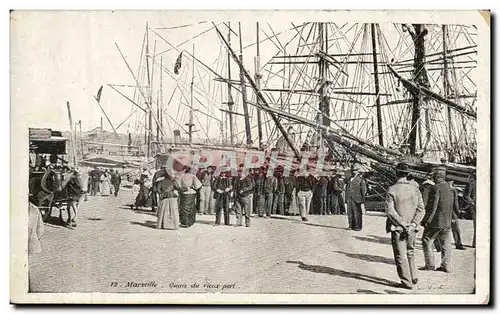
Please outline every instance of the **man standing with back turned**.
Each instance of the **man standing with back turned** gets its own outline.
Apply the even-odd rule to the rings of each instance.
[[[425,215],[422,196],[418,188],[407,179],[408,165],[401,163],[396,166],[397,182],[388,189],[386,200],[386,213],[388,218],[387,229],[386,231],[391,233],[391,241],[395,259],[398,275],[401,280],[401,288],[412,289],[414,285],[418,283],[417,274],[417,270],[415,262],[414,250],[416,241],[417,228]]]
[[[433,251],[434,240],[439,239],[441,246],[441,265],[437,270],[447,272],[451,272],[451,234],[452,214],[454,207],[458,205],[455,200],[453,191],[449,183],[445,181],[446,175],[446,168],[442,167],[435,168],[435,184],[430,192],[429,200],[426,206],[428,210],[421,224],[425,227],[422,239],[422,243],[425,257],[425,266],[421,270],[435,270],[434,252]]]

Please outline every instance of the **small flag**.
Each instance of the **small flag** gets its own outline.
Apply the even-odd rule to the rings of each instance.
[[[100,102],[101,95],[103,87],[104,86],[101,86],[98,91],[97,94],[96,98],[97,102]]]
[[[179,74],[179,70],[182,64],[182,50],[181,52],[177,59],[175,63],[174,70],[174,72],[175,74]]]

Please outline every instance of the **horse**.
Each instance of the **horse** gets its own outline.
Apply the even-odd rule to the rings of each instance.
[[[62,212],[64,205],[68,206],[68,198],[66,189],[63,185],[62,171],[48,166],[44,171],[42,176],[40,177],[37,172],[31,172],[30,175],[29,187],[30,195],[30,202],[31,202],[40,208],[48,208],[42,216],[43,221],[46,222],[51,216],[52,210],[54,206],[59,208],[59,219],[63,223]]]

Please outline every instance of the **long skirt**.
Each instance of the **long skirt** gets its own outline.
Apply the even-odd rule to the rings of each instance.
[[[179,202],[179,216],[180,224],[186,227],[190,227],[195,223],[196,219],[196,200],[197,194],[181,194]]]
[[[110,187],[109,182],[105,181],[102,182],[102,186],[101,195],[104,196],[109,196],[110,194]]]
[[[299,213],[299,206],[297,201],[297,197],[295,192],[293,192],[289,197],[291,198],[290,202],[289,213],[291,215],[298,215]]]
[[[157,229],[168,229],[175,230],[179,228],[179,218],[178,199],[174,197],[175,198],[168,198],[161,200],[159,205],[157,217]]]

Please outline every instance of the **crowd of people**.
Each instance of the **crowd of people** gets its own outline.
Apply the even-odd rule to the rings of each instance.
[[[96,167],[92,169],[87,169],[86,174],[89,179],[86,185],[87,189],[90,193],[91,196],[101,195],[102,196],[108,196],[112,195],[117,196],[119,192],[121,183],[121,176],[118,170],[114,170],[105,168],[100,168]]]
[[[312,175],[308,167],[300,172],[292,169],[287,176],[280,166],[271,174],[264,168],[247,169],[241,164],[236,171],[236,175],[227,167],[206,167],[193,174],[189,166],[185,166],[180,174],[174,175],[164,163],[154,174],[145,169],[134,182],[130,204],[131,208],[150,207],[157,215],[157,229],[169,229],[188,228],[195,224],[197,214],[214,215],[214,226],[231,225],[231,213],[235,212],[236,220],[233,226],[243,226],[250,227],[252,217],[270,218],[274,215],[299,216],[302,221],[308,221],[308,215],[346,215],[349,230],[362,231],[367,189],[367,184],[358,166],[354,165],[350,170],[350,176],[346,179],[343,173],[331,168]],[[396,166],[397,181],[387,191],[385,206],[387,216],[386,231],[390,234],[397,271],[402,288],[412,289],[418,282],[415,258],[415,246],[417,235],[423,227],[422,241],[425,263],[422,271],[452,272],[451,239],[453,235],[456,249],[465,250],[460,233],[458,192],[453,181],[446,181],[446,165],[435,167],[421,184],[417,183],[407,164],[401,163]],[[92,196],[118,195],[122,178],[117,171],[96,168],[81,172],[77,169],[64,166],[62,178],[62,188],[68,192],[67,218],[66,225],[76,228],[76,219],[81,201],[87,199],[87,192]],[[462,198],[472,214],[474,230],[472,248],[476,246],[476,187],[475,174],[471,174]],[[30,202],[30,252],[40,251],[38,242],[43,232],[39,211]],[[434,251],[441,253],[441,265],[436,268]]]
[[[158,214],[158,228],[175,229],[179,227],[189,227],[195,223],[196,214],[215,215],[214,226],[231,224],[231,212],[236,214],[235,226],[243,226],[243,217],[245,217],[245,227],[250,227],[252,217],[269,218],[273,215],[300,216],[302,221],[308,221],[307,215],[347,215],[349,228],[356,231],[362,230],[362,216],[365,210],[365,199],[367,186],[359,167],[352,167],[351,176],[347,182],[343,173],[334,169],[326,169],[316,174],[311,174],[308,168],[299,173],[292,169],[287,176],[281,167],[269,175],[267,168],[245,169],[241,164],[235,175],[226,167],[211,167],[204,168],[193,174],[190,167],[185,166],[181,175],[174,175],[168,171],[165,164],[151,177],[146,168],[134,182],[130,205],[131,209],[149,208]],[[166,222],[165,213],[172,216],[169,223]],[[168,209],[164,208],[168,202]]]

